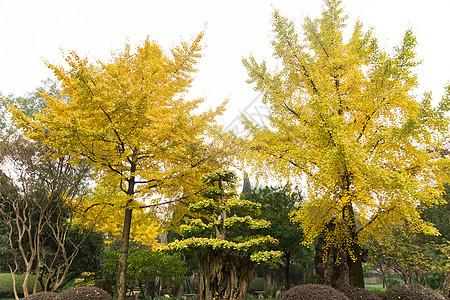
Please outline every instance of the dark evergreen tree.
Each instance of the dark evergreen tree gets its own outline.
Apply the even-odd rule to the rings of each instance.
[[[244,197],[250,194],[252,190],[250,180],[248,176],[247,172],[244,172],[244,176],[243,187],[242,194]]]
[[[281,187],[259,187],[252,190],[245,198],[249,200],[261,204],[261,213],[260,218],[270,222],[271,226],[260,230],[262,234],[272,236],[279,241],[277,250],[282,251],[283,266],[280,271],[286,290],[290,288],[291,284],[290,274],[291,270],[291,265],[294,260],[303,268],[307,268],[308,264],[312,264],[312,251],[306,247],[300,245],[303,238],[303,233],[299,226],[291,221],[290,214],[296,210],[303,200],[300,190],[296,187],[292,187],[288,184]]]

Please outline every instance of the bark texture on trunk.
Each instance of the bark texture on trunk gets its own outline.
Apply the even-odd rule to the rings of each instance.
[[[338,288],[344,288],[350,286],[364,288],[364,281],[362,265],[363,259],[363,255],[362,250],[359,245],[355,244],[352,245],[352,252],[351,254],[347,251],[337,248],[332,245],[327,245],[322,235],[318,240],[316,248],[315,263],[316,273],[322,283]],[[329,224],[328,230],[334,230],[334,225]]]
[[[246,296],[250,279],[255,267],[254,263],[249,260],[245,261],[241,258],[228,255],[219,254],[209,248],[198,253],[200,258],[198,263],[200,272],[199,277],[199,300],[226,299],[232,300],[237,299],[242,299]]]

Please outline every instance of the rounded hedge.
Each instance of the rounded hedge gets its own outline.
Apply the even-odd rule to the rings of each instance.
[[[113,300],[112,296],[110,295],[105,291],[97,287],[76,287],[78,288],[73,288],[65,291],[56,296],[55,300],[89,300],[93,299],[98,300]]]
[[[343,293],[351,300],[380,300],[383,299],[372,291],[364,289],[365,288],[351,287],[346,287],[348,288],[338,289]]]
[[[265,279],[260,277],[255,277],[250,283],[248,288],[249,292],[254,293],[252,292],[259,291],[264,291],[265,289]]]
[[[326,285],[316,284],[304,284],[293,287],[284,293],[282,300],[322,300],[326,299],[341,300],[350,300],[347,296],[341,292],[331,287]]]
[[[396,285],[389,288],[383,293],[382,298],[384,300],[444,300],[446,299],[443,296],[437,292],[431,289],[418,284],[414,284],[410,285]]]
[[[44,292],[40,292],[30,295],[28,297],[22,298],[25,300],[54,300],[58,294],[56,293],[45,291]]]

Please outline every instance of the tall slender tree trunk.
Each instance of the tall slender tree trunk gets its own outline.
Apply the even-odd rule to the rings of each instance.
[[[127,203],[125,213],[123,227],[123,233],[121,241],[121,245],[119,259],[119,266],[117,282],[118,290],[118,300],[124,300],[126,295],[126,276],[128,255],[130,235],[131,230],[132,214],[132,208],[129,208],[133,201],[133,196],[135,192],[135,187],[136,183],[134,175],[127,179],[128,184],[127,195],[130,197]],[[132,161],[130,168],[132,175],[136,170],[136,164]]]
[[[19,269],[18,267],[17,260],[15,260],[15,267],[14,271],[8,262],[8,264],[9,270],[10,268],[10,273],[12,277],[12,284],[14,296],[16,300],[17,300],[21,299],[19,298],[16,286],[16,279],[15,275],[18,269]]]
[[[286,261],[284,267],[284,269],[282,273],[283,282],[285,287],[285,291],[289,289],[291,285],[290,274],[290,265],[291,255],[290,251],[286,251],[285,253],[285,257]]]
[[[132,209],[126,208],[125,215],[123,227],[123,233],[121,243],[120,253],[119,260],[119,266],[117,286],[118,286],[118,300],[125,300],[126,288],[126,278],[127,264],[129,244],[130,235],[131,227],[132,213]]]

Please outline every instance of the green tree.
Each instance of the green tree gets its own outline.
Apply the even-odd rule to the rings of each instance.
[[[17,131],[8,113],[8,103],[13,105],[19,109],[28,117],[32,118],[34,114],[42,113],[46,106],[45,103],[45,99],[41,95],[42,92],[57,97],[61,92],[56,80],[51,79],[47,79],[41,82],[43,83],[33,92],[29,92],[23,96],[15,96],[11,94],[5,97],[0,93],[0,114],[0,130],[3,135],[8,135]]]
[[[244,180],[243,185],[242,196],[245,197],[251,193],[252,191],[250,180],[247,173],[245,171],[244,173]]]
[[[132,240],[129,255],[129,265],[127,271],[127,287],[132,288],[136,286],[140,287],[142,295],[148,296],[152,299],[155,297],[158,285],[164,285],[170,287],[179,287],[187,278],[188,270],[184,261],[178,254],[169,254],[141,244]],[[106,257],[104,270],[105,276],[110,280],[117,277],[117,269],[119,253],[120,248],[113,245],[106,250]]]
[[[237,198],[235,191],[236,177],[232,171],[222,170],[205,174],[201,180],[208,187],[203,193],[204,199],[189,206],[189,211],[197,217],[189,220],[187,224],[181,226],[181,234],[186,237],[179,241],[177,240],[165,246],[165,251],[184,253],[197,253],[200,276],[200,299],[204,300],[218,298],[223,299],[230,299],[245,298],[251,274],[258,263],[265,263],[273,265],[279,262],[281,252],[269,250],[278,241],[269,235],[263,236],[250,233],[262,228],[268,227],[270,223],[264,220],[259,220],[251,217],[260,213],[259,209],[260,205],[251,201]]]
[[[39,141],[59,154],[71,156],[74,163],[81,159],[88,159],[95,168],[98,179],[115,183],[122,193],[109,206],[123,213],[122,247],[119,260],[118,297],[123,300],[125,296],[126,272],[133,210],[143,209],[146,205],[144,199],[156,206],[164,198],[173,200],[190,195],[191,187],[206,170],[210,157],[205,157],[207,129],[214,122],[214,118],[224,110],[225,103],[216,110],[212,109],[200,114],[193,113],[204,99],[186,100],[185,96],[193,80],[192,74],[196,71],[195,66],[200,56],[203,31],[191,43],[183,42],[169,51],[167,55],[158,44],[147,39],[134,52],[128,44],[123,50],[113,54],[108,62],[97,61],[93,63],[72,51],[64,56],[69,68],[46,64],[55,74],[62,87],[61,95],[55,97],[44,92],[46,110],[30,119],[17,108],[10,107],[15,124],[23,130],[27,137]]]
[[[292,188],[290,184],[280,187],[256,187],[244,198],[261,205],[261,213],[258,218],[263,219],[270,222],[270,226],[261,230],[262,234],[271,236],[277,239],[279,242],[276,249],[282,252],[283,268],[280,270],[286,291],[291,287],[291,278],[290,274],[291,264],[294,260],[300,261],[304,268],[313,261],[311,251],[305,246],[301,245],[303,238],[303,233],[300,227],[291,221],[292,213],[297,210],[303,201],[301,191],[296,187]]]
[[[444,191],[442,197],[445,202],[427,207],[423,207],[423,211],[421,213],[422,218],[426,221],[431,223],[439,230],[440,235],[436,236],[424,236],[423,238],[427,241],[431,241],[438,244],[445,244],[450,242],[450,184],[445,182],[444,187]]]
[[[323,239],[323,260],[340,266],[338,278],[345,284],[364,287],[362,268],[362,244],[371,237],[382,238],[385,225],[406,222],[411,229],[429,234],[437,234],[436,229],[421,219],[417,206],[438,202],[443,185],[448,180],[447,161],[430,150],[438,147],[448,134],[448,119],[445,115],[450,106],[448,92],[437,107],[432,107],[429,93],[419,102],[414,92],[418,84],[413,68],[419,64],[415,52],[416,40],[411,30],[407,30],[401,43],[391,54],[381,49],[371,30],[364,32],[362,23],[357,21],[349,38],[344,40],[345,16],[339,0],[326,0],[321,18],[315,19],[306,18],[303,24],[303,40],[299,36],[293,23],[275,11],[273,17],[274,55],[281,64],[274,70],[269,70],[264,62],[258,64],[253,56],[243,60],[249,75],[249,82],[255,84],[255,89],[265,94],[263,100],[270,108],[270,126],[257,127],[247,120],[248,138],[239,145],[250,162],[261,170],[271,169],[286,179],[305,178],[307,186],[307,199],[296,213],[295,220],[299,221],[305,235],[305,244],[311,244],[320,234]],[[331,272],[325,272],[323,281],[332,284]]]

